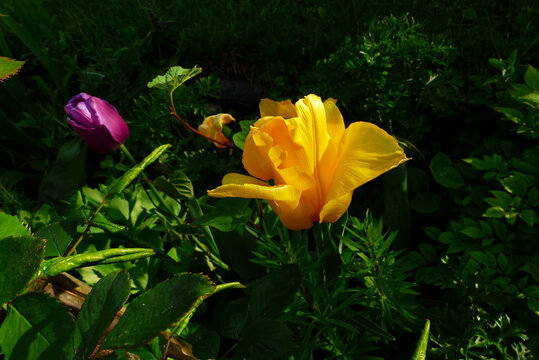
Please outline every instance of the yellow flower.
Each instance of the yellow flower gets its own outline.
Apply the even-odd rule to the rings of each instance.
[[[403,150],[392,136],[375,125],[365,122],[354,122],[346,129],[335,99],[330,98],[324,102],[317,96],[311,94],[293,104],[289,101],[277,102],[264,98],[260,104],[261,118],[252,126],[244,145],[243,164],[250,176],[233,173],[225,175],[221,186],[207,192],[213,197],[237,197],[266,199],[286,227],[295,230],[310,228],[314,222],[336,222],[350,205],[354,189],[408,160]],[[267,180],[273,180],[273,185],[268,185]]]
[[[219,142],[213,142],[217,147],[222,148],[226,148],[226,145],[233,145],[225,136],[222,131],[224,125],[236,120],[229,114],[221,113],[219,114],[207,117],[203,122],[198,128],[198,131],[207,137]]]

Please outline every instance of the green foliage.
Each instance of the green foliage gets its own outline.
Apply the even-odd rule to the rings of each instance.
[[[434,180],[448,189],[456,208],[453,217],[446,228],[426,227],[425,232],[435,243],[420,244],[419,248],[426,264],[416,273],[416,281],[439,286],[448,290],[444,296],[461,314],[460,318],[475,319],[464,323],[452,322],[460,331],[449,330],[448,326],[434,325],[439,348],[434,352],[448,356],[453,353],[452,347],[458,347],[463,356],[490,356],[507,358],[530,352],[524,343],[536,334],[535,318],[538,313],[536,290],[539,278],[535,270],[538,263],[536,238],[538,233],[539,214],[538,179],[539,153],[536,145],[522,141],[522,137],[537,138],[532,127],[523,128],[523,123],[512,121],[517,124],[511,129],[518,137],[508,137],[501,141],[496,138],[484,138],[482,148],[478,148],[468,157],[463,159],[465,164],[453,164],[449,156],[440,152],[432,159],[431,166]],[[498,101],[505,101],[502,112],[505,116],[519,112],[528,119],[528,113],[536,111],[528,105],[529,98],[515,95],[514,89],[524,89],[527,85],[515,83],[515,74],[505,62],[492,62],[497,69],[502,71],[503,83],[494,77],[488,84],[501,86]],[[433,324],[442,324],[457,314],[442,306],[433,308]],[[529,66],[524,77],[533,84],[533,69]],[[495,103],[492,107],[498,111],[503,108]],[[533,341],[530,345],[535,352],[535,346]]]
[[[406,14],[401,16],[389,16],[373,21],[368,31],[363,36],[347,37],[337,50],[327,58],[317,64],[309,75],[306,88],[324,97],[334,97],[341,101],[346,110],[359,119],[381,124],[387,129],[397,126],[399,133],[412,140],[419,139],[432,125],[425,119],[418,119],[414,110],[416,106],[438,110],[445,110],[440,100],[436,99],[437,92],[452,90],[446,88],[457,85],[448,73],[448,67],[452,60],[453,49],[443,37],[430,36],[425,33],[421,25],[416,22],[412,16]]]

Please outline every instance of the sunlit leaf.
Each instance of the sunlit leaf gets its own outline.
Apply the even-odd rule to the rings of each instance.
[[[134,299],[129,305],[126,311],[116,326],[106,338],[102,346],[104,348],[135,347],[143,344],[155,337],[161,332],[183,317],[196,302],[212,293],[215,289],[215,284],[205,276],[200,274],[183,274],[162,282]]]
[[[17,217],[8,214],[0,213],[0,238],[10,236],[14,236],[31,235],[31,231],[24,225],[19,221]]]
[[[7,316],[0,328],[0,345],[6,360],[41,359],[47,360],[51,359],[67,360],[72,358],[72,350],[71,341],[74,325],[72,318],[67,309],[55,299],[43,293],[30,293],[19,297],[10,305]]]
[[[41,239],[28,235],[23,236],[10,236],[0,239],[0,305],[12,300],[18,293],[22,291],[38,270],[44,255],[45,242]]]
[[[461,175],[455,167],[453,167],[451,160],[445,153],[439,153],[435,155],[431,162],[432,174],[435,180],[442,185],[448,188],[454,189],[459,188],[464,185],[464,181]]]
[[[156,77],[150,82],[146,85],[150,88],[155,87],[171,92],[180,86],[186,81],[202,72],[202,69],[196,66],[191,69],[186,69],[179,66],[174,66],[169,69],[164,75],[160,75]]]
[[[6,57],[4,57],[0,56],[0,82],[7,79],[12,76],[16,74],[22,67],[26,61],[19,61]]]

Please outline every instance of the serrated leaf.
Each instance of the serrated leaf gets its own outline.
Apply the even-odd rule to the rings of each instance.
[[[10,236],[0,239],[0,306],[13,299],[18,293],[22,291],[38,270],[44,255],[45,242],[41,239],[27,235],[23,236]]]
[[[126,311],[116,326],[109,334],[103,343],[101,348],[137,347],[147,342],[182,318],[196,302],[210,295],[215,289],[215,284],[205,276],[200,274],[183,274],[174,278],[164,281],[137,297],[130,303]]]
[[[432,158],[431,164],[432,174],[436,182],[448,188],[455,189],[462,187],[464,185],[464,181],[461,175],[456,168],[453,167],[451,160],[445,153],[439,153]]]
[[[11,236],[16,236],[31,235],[31,231],[27,227],[21,223],[17,217],[3,213],[0,213],[0,238]]]
[[[137,165],[127,171],[119,178],[114,181],[107,189],[108,194],[115,194],[119,193],[129,185],[132,181],[136,179],[139,174],[149,165],[157,160],[171,145],[170,144],[166,144],[160,146],[153,150],[151,154],[146,157],[146,158]]]
[[[129,296],[130,290],[130,284],[128,276],[126,272],[116,272],[108,275],[98,282],[87,297],[77,317],[73,340],[75,350],[76,348],[75,360],[84,360],[88,358],[96,346],[101,336],[114,319],[116,314],[121,308]]]
[[[298,266],[293,264],[287,264],[267,275],[257,282],[254,286],[249,304],[249,315],[251,319],[264,318],[272,318],[284,310],[293,300],[299,288],[301,277]]]
[[[191,69],[186,69],[179,66],[174,66],[169,69],[164,75],[160,75],[156,77],[150,82],[146,85],[150,88],[155,87],[171,92],[180,86],[186,81],[202,72],[202,69],[196,66]]]
[[[72,358],[71,338],[74,326],[72,318],[66,308],[55,299],[43,293],[29,293],[15,299],[9,308],[7,316],[0,328],[0,345],[6,360],[38,359],[49,360],[67,360]]]
[[[20,61],[6,57],[0,56],[0,82],[7,79],[12,76],[19,72],[22,67],[25,63],[27,61]]]

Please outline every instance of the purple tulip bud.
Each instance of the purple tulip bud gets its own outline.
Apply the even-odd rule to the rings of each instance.
[[[129,135],[129,130],[127,125],[114,106],[102,99],[90,95],[86,93],[80,93],[72,98],[64,108],[68,116],[67,121],[78,135],[96,152],[104,154],[109,152],[123,144]]]

